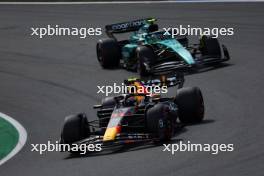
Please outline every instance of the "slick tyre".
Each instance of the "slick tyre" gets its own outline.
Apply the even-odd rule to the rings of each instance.
[[[221,58],[221,48],[219,42],[217,38],[213,38],[209,36],[205,36],[205,35],[201,37],[200,42],[200,50],[203,56],[207,56],[212,57]]]
[[[90,131],[88,123],[88,120],[85,114],[79,114],[75,115],[71,115],[66,117],[65,120],[61,135],[61,142],[67,144],[72,144],[74,143],[90,136]]]
[[[168,141],[173,137],[174,133],[175,121],[169,114],[169,107],[166,105],[160,103],[149,109],[148,110],[146,116],[147,128],[150,133],[152,133],[157,140],[154,142],[159,142]]]
[[[145,76],[149,76],[150,74],[148,70],[146,68],[145,64],[147,64],[149,65],[154,62],[156,57],[154,51],[150,47],[144,46],[139,46],[136,51],[137,61],[137,70],[140,76],[145,77]]]
[[[116,101],[114,97],[107,97],[102,99],[102,103],[101,103],[103,108],[112,108],[116,105]]]
[[[108,123],[110,119],[110,115],[109,118],[102,114],[101,111],[102,110],[106,109],[110,109],[115,107],[116,103],[116,99],[115,101],[114,97],[107,97],[102,99],[102,104],[101,102],[102,107],[101,110],[100,109],[97,113],[97,114],[99,121],[99,127],[103,128],[107,127]],[[104,129],[101,131],[104,132]]]
[[[117,67],[119,64],[121,56],[120,47],[119,49],[118,43],[116,40],[109,38],[105,39],[100,39],[97,43],[96,48],[97,54],[97,58],[101,66],[106,69],[109,68]]]
[[[179,111],[178,109],[178,114],[180,122],[187,124],[189,124],[198,123],[202,121],[204,117],[204,105],[202,93],[198,87],[183,87],[185,88],[178,89],[177,92],[175,100],[176,105],[177,104]]]

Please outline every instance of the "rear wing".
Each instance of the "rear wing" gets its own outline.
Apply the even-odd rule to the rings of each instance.
[[[144,25],[149,22],[157,20],[153,18],[146,18],[144,19],[140,19],[127,22],[118,23],[114,24],[110,24],[105,26],[105,30],[107,35],[112,38],[114,33],[124,33],[133,31],[137,31],[138,30]]]

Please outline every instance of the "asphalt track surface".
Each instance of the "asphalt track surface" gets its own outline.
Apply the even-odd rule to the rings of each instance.
[[[198,175],[208,176],[215,175],[237,175],[241,176],[252,175],[263,175],[263,163],[264,159],[263,142],[264,115],[263,101],[264,93],[263,88],[264,62],[263,55],[264,3],[227,3],[198,4],[192,3],[191,4],[91,5],[0,5],[0,107],[1,111],[15,118],[28,130],[28,140],[26,146],[14,157],[2,166],[0,170],[0,176],[35,175],[41,176],[52,175],[61,176],[84,175],[94,176],[105,175],[183,175],[187,176]],[[124,70],[102,70],[96,61],[95,44],[99,37],[92,37],[85,39],[79,39],[75,37],[63,37],[49,38],[40,40],[30,37],[30,27],[52,24],[101,27],[105,24],[132,19],[148,16],[158,17],[161,26],[183,24],[197,25],[203,27],[235,27],[235,35],[231,37],[221,37],[220,40],[228,46],[232,59],[227,66],[191,75],[186,76],[186,86],[198,86],[202,89],[205,100],[207,121],[203,124],[186,127],[186,130],[174,138],[174,142],[180,139],[194,143],[233,143],[235,147],[234,152],[224,152],[214,155],[204,152],[178,152],[173,157],[170,153],[162,152],[162,146],[105,155],[88,157],[69,157],[68,153],[51,152],[40,155],[31,151],[31,143],[45,143],[49,140],[54,141],[58,139],[64,117],[69,114],[79,112],[86,112],[91,119],[95,119],[95,112],[91,106],[99,102],[102,95],[97,95],[97,85],[111,84],[115,82],[120,82],[124,79],[135,74]],[[170,89],[170,95],[174,94],[174,89]]]

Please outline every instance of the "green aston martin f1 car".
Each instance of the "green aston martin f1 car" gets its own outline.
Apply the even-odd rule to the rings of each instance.
[[[177,70],[185,70],[191,68],[196,68],[197,65],[215,65],[230,59],[229,53],[227,49],[224,45],[220,45],[218,39],[207,36],[202,36],[197,44],[190,45],[186,36],[180,36],[173,38],[169,35],[164,35],[166,31],[159,30],[158,25],[155,23],[156,19],[152,18],[148,18],[133,21],[107,25],[104,27],[109,38],[99,40],[96,47],[97,51],[97,57],[99,62],[103,68],[109,68],[121,66],[129,70],[137,70],[141,76],[147,76],[153,74],[163,74]],[[132,32],[128,39],[124,40],[119,40],[113,35],[119,33],[127,33]]]

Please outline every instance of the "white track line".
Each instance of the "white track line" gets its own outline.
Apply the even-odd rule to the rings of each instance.
[[[6,156],[2,159],[0,161],[0,165],[4,164],[5,162],[11,158],[20,151],[25,144],[27,139],[27,133],[23,126],[17,121],[16,120],[12,118],[7,115],[0,112],[0,117],[6,120],[10,123],[15,127],[19,134],[19,137],[18,142],[15,148]]]
[[[173,0],[175,1],[171,0],[166,1],[167,0],[163,1],[105,1],[87,2],[0,2],[0,4],[6,4],[13,5],[11,4],[29,5],[69,5],[74,4],[76,5],[81,4],[79,5],[86,4],[156,4],[175,3],[205,3],[224,2],[264,2],[264,0]]]

